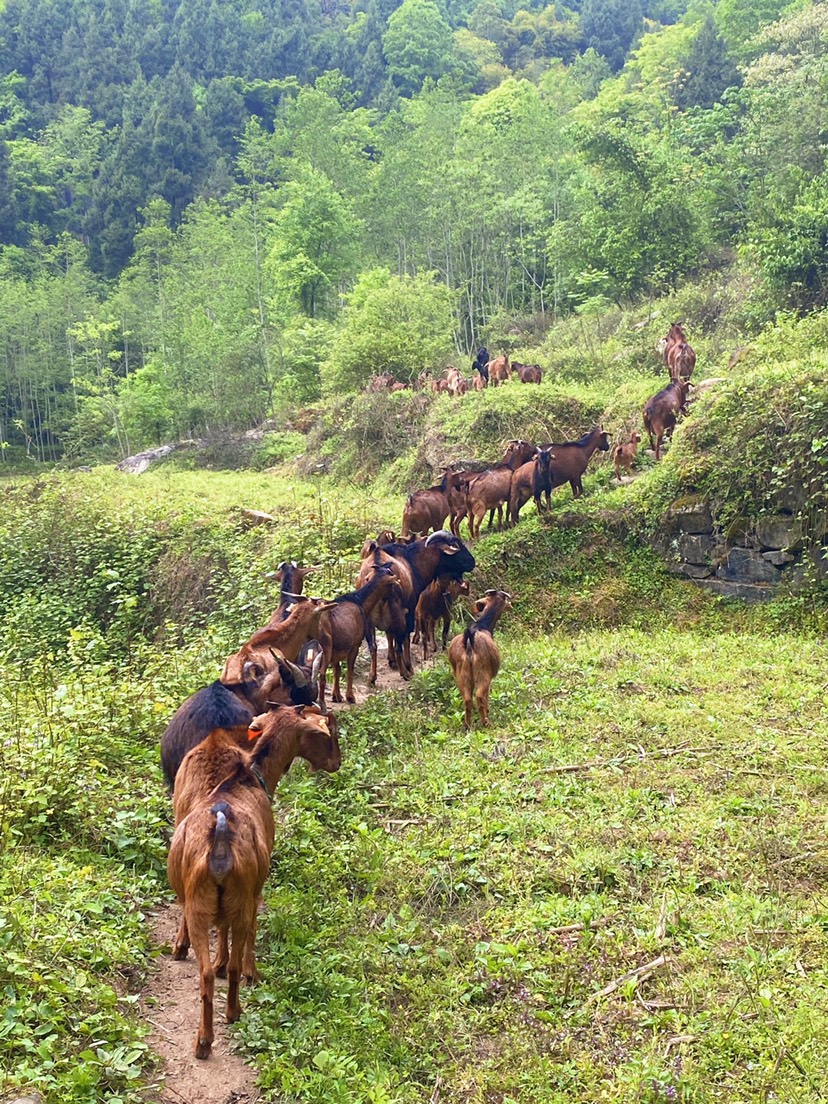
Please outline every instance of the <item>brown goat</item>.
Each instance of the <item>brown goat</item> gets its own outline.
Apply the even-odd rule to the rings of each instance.
[[[516,362],[511,364],[512,373],[517,375],[521,383],[528,384],[540,384],[542,379],[542,369],[538,364],[528,365]]]
[[[643,410],[643,422],[649,438],[650,447],[654,448],[656,460],[660,459],[661,444],[667,432],[672,432],[680,413],[685,412],[685,405],[690,385],[685,381],[678,380],[671,383],[649,399]]]
[[[316,698],[315,678],[308,679],[295,662],[303,645],[316,634],[320,616],[326,605],[322,599],[311,599],[303,596],[292,600],[283,620],[254,634],[238,653],[226,661],[222,677],[187,698],[170,720],[161,740],[161,761],[164,774],[171,788],[184,756],[213,730],[245,723],[264,709],[266,700],[295,705],[309,703]]]
[[[451,493],[460,487],[461,477],[459,473],[446,469],[440,483],[427,489],[416,491],[409,495],[404,506],[402,522],[402,533],[405,538],[412,533],[424,534],[442,529],[451,511],[450,500]]]
[[[301,595],[294,598],[287,608],[287,616],[281,622],[257,630],[237,653],[230,656],[225,663],[221,681],[227,685],[243,683],[256,676],[257,669],[265,671],[272,669],[273,663],[270,648],[277,648],[290,660],[295,661],[302,646],[316,634],[320,615],[331,605],[323,599]]]
[[[619,482],[622,480],[620,468],[624,468],[629,476],[631,472],[633,463],[636,457],[638,445],[641,440],[641,434],[637,432],[632,432],[629,442],[617,444],[613,450],[613,458],[615,474]]]
[[[499,465],[470,478],[467,499],[467,507],[470,535],[474,538],[479,537],[482,520],[488,510],[490,514],[488,528],[492,527],[495,509],[498,514],[498,529],[502,529],[503,517],[503,506],[509,502],[513,472],[532,458],[537,450],[534,445],[522,440],[510,441],[503,459]]]
[[[473,387],[475,391],[481,391],[485,389],[487,385],[487,378],[485,377],[478,371],[473,377]]]
[[[182,907],[183,914],[172,957],[185,959],[191,942],[199,965],[201,1015],[195,1050],[195,1058],[206,1059],[212,1050],[214,978],[228,971],[227,1020],[232,1023],[240,1019],[239,984],[241,972],[251,981],[256,978],[255,941],[257,908],[269,869],[275,831],[270,795],[296,755],[307,758],[313,769],[338,770],[341,761],[338,743],[326,718],[317,708],[280,706],[250,722],[249,739],[259,739],[250,753],[239,746],[237,731],[219,729],[186,757],[177,780],[175,798],[176,827],[167,861],[168,879]],[[210,963],[209,933],[212,926],[220,930],[217,962]]]
[[[392,590],[400,591],[399,581],[389,565],[381,565],[369,582],[357,590],[338,597],[334,601],[334,607],[320,618],[318,636],[323,654],[319,682],[319,700],[323,708],[325,704],[326,674],[328,666],[333,666],[332,700],[338,703],[342,701],[339,682],[341,661],[345,660],[347,673],[346,700],[354,704],[353,678],[355,662],[363,640],[371,638],[371,618],[379,603],[387,600]]]
[[[667,352],[667,360],[671,382],[679,380],[688,382],[692,375],[696,361],[696,354],[692,347],[686,342],[681,342],[670,347]]]
[[[520,510],[530,497],[534,498],[538,514],[542,511],[541,496],[545,491],[546,497],[546,509],[549,510],[551,506],[550,496],[551,488],[550,466],[555,457],[551,447],[539,448],[535,457],[517,469],[512,478],[509,502],[508,520],[511,525],[516,525],[519,519]]]
[[[415,636],[412,642],[421,642],[423,649],[423,659],[427,659],[429,646],[435,653],[437,649],[435,632],[437,620],[443,619],[442,648],[446,649],[450,627],[452,607],[459,595],[469,595],[469,585],[467,581],[449,577],[440,577],[432,582],[422,593],[417,603],[415,614]]]
[[[501,383],[509,380],[511,375],[509,357],[508,355],[502,355],[489,362],[486,366],[489,381],[491,385],[496,387]]]
[[[476,700],[481,725],[487,726],[489,721],[489,698],[490,686],[500,667],[500,652],[493,638],[494,629],[502,613],[511,607],[511,596],[503,590],[489,590],[475,604],[475,610],[481,614],[478,620],[463,633],[453,638],[449,647],[449,658],[457,685],[464,703],[464,723],[466,728],[471,728],[473,701]]]
[[[546,444],[539,447],[546,448],[551,447],[554,451],[554,458],[549,467],[550,482],[548,488],[549,492],[569,481],[575,499],[583,494],[582,478],[590,459],[596,451],[609,451],[609,436],[600,425],[596,425],[579,440],[572,442]]]
[[[413,673],[410,650],[410,636],[414,628],[416,605],[423,590],[435,579],[441,576],[459,577],[475,568],[474,557],[458,537],[441,529],[426,538],[421,538],[409,544],[398,544],[373,549],[370,556],[363,561],[357,579],[357,587],[366,584],[382,564],[391,564],[402,588],[399,597],[393,591],[385,602],[380,603],[372,617],[373,625],[387,633],[389,665],[398,670],[403,678],[408,679]],[[374,685],[376,681],[376,643],[372,632],[369,642],[371,654],[371,672],[369,684]]]

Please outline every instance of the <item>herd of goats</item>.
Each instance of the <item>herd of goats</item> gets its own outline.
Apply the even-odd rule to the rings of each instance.
[[[529,496],[549,510],[551,490],[569,481],[576,498],[589,460],[596,450],[609,450],[608,434],[598,425],[578,441],[534,446],[523,440],[510,441],[500,464],[480,472],[445,471],[441,484],[408,496],[399,539],[389,530],[364,544],[355,590],[329,601],[303,594],[305,579],[314,569],[289,562],[279,564],[280,600],[267,625],[257,631],[226,661],[220,678],[187,699],[177,710],[161,739],[162,768],[173,793],[175,827],[168,859],[168,877],[182,907],[182,919],[172,952],[175,959],[186,958],[191,943],[199,964],[201,1011],[195,1058],[206,1059],[212,1050],[214,980],[227,976],[227,1021],[240,1018],[239,983],[257,979],[254,950],[257,908],[269,869],[275,831],[271,802],[274,789],[296,756],[307,760],[312,770],[337,771],[341,763],[337,716],[326,708],[327,670],[333,668],[332,701],[341,703],[340,666],[346,664],[346,701],[354,703],[353,667],[364,640],[371,656],[369,685],[377,681],[377,629],[387,633],[389,665],[407,680],[413,673],[411,642],[436,651],[436,625],[442,620],[442,640],[463,700],[465,726],[471,727],[475,703],[481,724],[488,724],[489,688],[501,664],[493,630],[512,601],[506,590],[490,589],[474,603],[476,619],[449,642],[452,604],[470,589],[463,577],[475,568],[475,558],[460,537],[460,522],[467,517],[471,538],[478,537],[485,512],[514,524]],[[696,357],[678,323],[671,327],[662,351],[671,379],[644,407],[644,423],[658,458],[663,437],[683,411]],[[615,472],[631,468],[640,434],[633,434],[629,442],[614,448]],[[483,349],[475,364],[483,383],[492,383],[506,357],[491,361]],[[211,961],[209,939],[212,927],[218,931],[217,953]]]

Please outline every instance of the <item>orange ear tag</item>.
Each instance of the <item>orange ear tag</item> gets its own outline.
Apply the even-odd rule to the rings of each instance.
[[[252,728],[248,728],[247,732],[249,741],[253,741],[257,739],[261,734],[262,730]]]

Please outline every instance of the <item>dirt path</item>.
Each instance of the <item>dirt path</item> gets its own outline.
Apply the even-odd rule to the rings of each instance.
[[[160,1096],[152,1096],[152,1104],[254,1104],[261,1099],[256,1087],[256,1071],[234,1053],[224,1017],[225,982],[217,979],[214,1020],[216,1036],[211,1057],[207,1061],[194,1059],[193,1050],[199,1024],[198,971],[192,951],[185,961],[174,961],[170,953],[180,918],[178,906],[171,902],[150,913],[152,942],[163,951],[157,957],[142,993],[141,1014],[152,1029],[147,1041],[162,1060],[163,1089]],[[379,660],[376,690],[369,690],[367,683],[369,668],[368,655],[361,655],[356,668],[355,693],[358,705],[374,693],[400,689],[405,685],[396,673],[389,670],[386,661],[386,643],[378,639]],[[420,666],[421,649],[416,646],[415,665]],[[348,710],[348,705],[334,706],[336,710]],[[244,992],[242,988],[241,999],[244,1007]]]

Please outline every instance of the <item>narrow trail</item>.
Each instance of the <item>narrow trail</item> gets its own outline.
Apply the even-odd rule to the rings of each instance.
[[[211,1058],[198,1061],[193,1054],[200,1014],[198,969],[192,951],[184,961],[173,961],[171,951],[180,918],[180,910],[174,901],[150,911],[149,921],[152,944],[160,952],[154,961],[141,995],[140,1013],[151,1029],[147,1042],[163,1061],[158,1080],[164,1083],[159,1095],[147,1096],[152,1104],[255,1104],[262,1099],[256,1087],[256,1070],[235,1053],[224,1015],[226,982],[217,978],[214,1008],[215,1040]],[[367,655],[361,654],[357,663],[354,687],[358,705],[377,693],[404,690],[407,685],[387,665],[385,639],[378,639],[379,661],[376,688],[368,688],[369,661]],[[432,657],[424,664],[421,658],[421,647],[411,646],[416,670],[433,663]],[[346,711],[351,705],[332,705],[336,711]],[[241,999],[244,1008],[245,992],[242,986]]]

